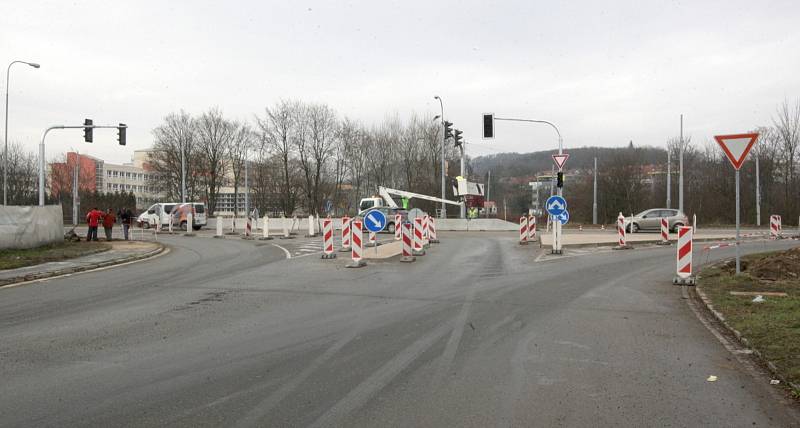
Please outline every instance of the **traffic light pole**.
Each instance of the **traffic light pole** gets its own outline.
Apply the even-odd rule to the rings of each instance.
[[[522,119],[514,118],[504,118],[494,117],[494,120],[522,122],[547,124],[555,130],[558,136],[558,154],[563,155],[563,139],[556,125],[551,122],[543,120]],[[552,253],[557,254],[562,254],[561,245],[561,221],[553,221],[553,238]],[[557,187],[557,195],[562,197],[563,191],[563,187]],[[559,168],[559,172],[562,172],[562,168]]]
[[[43,132],[39,146],[39,189],[38,193],[39,199],[39,206],[44,206],[45,170],[46,165],[45,156],[45,139],[47,135],[51,130],[60,129],[76,129],[93,128],[91,129],[103,128],[107,129],[114,128],[114,129],[127,128],[127,126],[122,127],[117,125],[118,126],[87,125],[55,125],[48,128]]]

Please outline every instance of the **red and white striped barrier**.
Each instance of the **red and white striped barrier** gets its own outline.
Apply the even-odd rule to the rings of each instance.
[[[413,236],[412,225],[409,221],[404,223],[400,223],[398,227],[401,231],[402,237],[402,255],[401,262],[414,262],[416,259],[413,254],[412,241],[413,241],[412,236]]]
[[[430,220],[429,229],[429,238],[431,243],[438,243],[441,241],[439,241],[437,236],[435,222],[435,218],[431,216]]]
[[[778,239],[781,234],[781,215],[770,215],[770,235],[771,239]]]
[[[426,215],[424,216],[423,217],[423,245],[427,247],[428,245],[429,247],[429,230],[430,216]]]
[[[676,251],[677,269],[676,276],[673,281],[674,284],[694,285],[694,279],[692,276],[693,228],[689,226],[681,226],[678,231],[677,252]]]
[[[345,267],[357,268],[365,266],[367,264],[363,259],[363,245],[362,222],[357,219],[352,221],[351,230],[351,254],[352,262]]]
[[[613,249],[630,249],[631,247],[627,245],[626,234],[625,218],[620,211],[617,221],[618,241],[618,246]]]
[[[526,245],[528,240],[527,217],[523,216],[519,218],[519,245]]]
[[[342,222],[341,237],[341,252],[346,252],[351,250],[351,219],[347,216],[343,216],[341,222]]]
[[[425,255],[424,247],[423,242],[423,227],[422,223],[423,219],[420,217],[415,217],[413,225],[413,255],[417,256],[421,256]]]
[[[368,232],[368,241],[369,239],[368,246],[371,247],[376,247],[377,245],[376,234],[377,233],[369,231],[371,232]]]
[[[534,216],[529,216],[527,220],[527,228],[528,232],[527,239],[532,242],[536,240],[536,217]]]
[[[263,240],[269,240],[273,239],[269,236],[269,219],[268,215],[265,214],[263,218],[263,229],[262,227],[263,236],[258,239]]]
[[[660,231],[661,241],[656,244],[660,245],[670,245],[671,243],[669,239],[669,221],[665,218],[660,218]]]
[[[322,259],[331,259],[336,258],[336,254],[334,252],[334,243],[333,234],[334,236],[333,220],[329,218],[322,219],[323,252]]]
[[[252,229],[252,220],[251,216],[248,216],[246,222],[245,232],[244,237],[249,239],[250,237],[251,239]]]
[[[395,240],[401,240],[402,230],[402,215],[400,214],[396,214],[395,217],[395,223],[394,221],[395,229]]]

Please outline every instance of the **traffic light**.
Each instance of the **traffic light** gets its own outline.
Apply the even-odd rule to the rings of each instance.
[[[453,123],[452,123],[448,121],[444,121],[444,136],[445,140],[449,138],[453,138],[452,129]]]
[[[557,175],[557,182],[556,184],[558,188],[562,188],[563,187],[564,179],[564,173],[562,172],[558,172]]]
[[[464,132],[460,131],[462,130],[454,129],[454,141],[455,141],[454,145],[457,147],[461,146],[463,143],[463,137],[460,135]]]
[[[125,146],[126,144],[126,133],[127,125],[122,123],[120,123],[118,128],[118,141],[119,145]]]
[[[483,114],[483,139],[490,139],[494,138],[494,114]]]
[[[93,128],[89,127],[85,128],[84,129],[84,138],[85,142],[92,143],[93,141]],[[85,119],[84,124],[85,125],[89,125],[89,126],[93,125],[93,120],[91,119]]]

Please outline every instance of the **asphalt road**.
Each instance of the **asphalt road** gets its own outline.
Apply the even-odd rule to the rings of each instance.
[[[516,245],[516,235],[450,234],[411,265],[394,261],[372,262],[364,269],[343,269],[344,260],[320,260],[317,256],[287,258],[284,250],[272,244],[287,246],[290,254],[306,242],[164,237],[172,251],[151,261],[0,290],[0,426],[481,426],[800,426],[797,410],[762,379],[754,378],[696,317],[673,284],[674,247],[619,251],[578,251],[534,262],[536,248]],[[792,241],[742,246],[746,252],[797,245]],[[720,249],[711,258],[730,256],[733,251]],[[718,382],[706,382],[708,375],[718,376]]]

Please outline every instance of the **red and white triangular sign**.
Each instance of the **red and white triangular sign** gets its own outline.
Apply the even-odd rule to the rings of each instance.
[[[739,170],[749,152],[758,139],[759,133],[748,133],[744,134],[722,135],[713,137],[721,147],[729,160],[735,169]]]
[[[563,153],[565,154],[556,154],[552,155],[553,160],[559,170],[563,169],[563,167],[569,157],[569,154]]]

